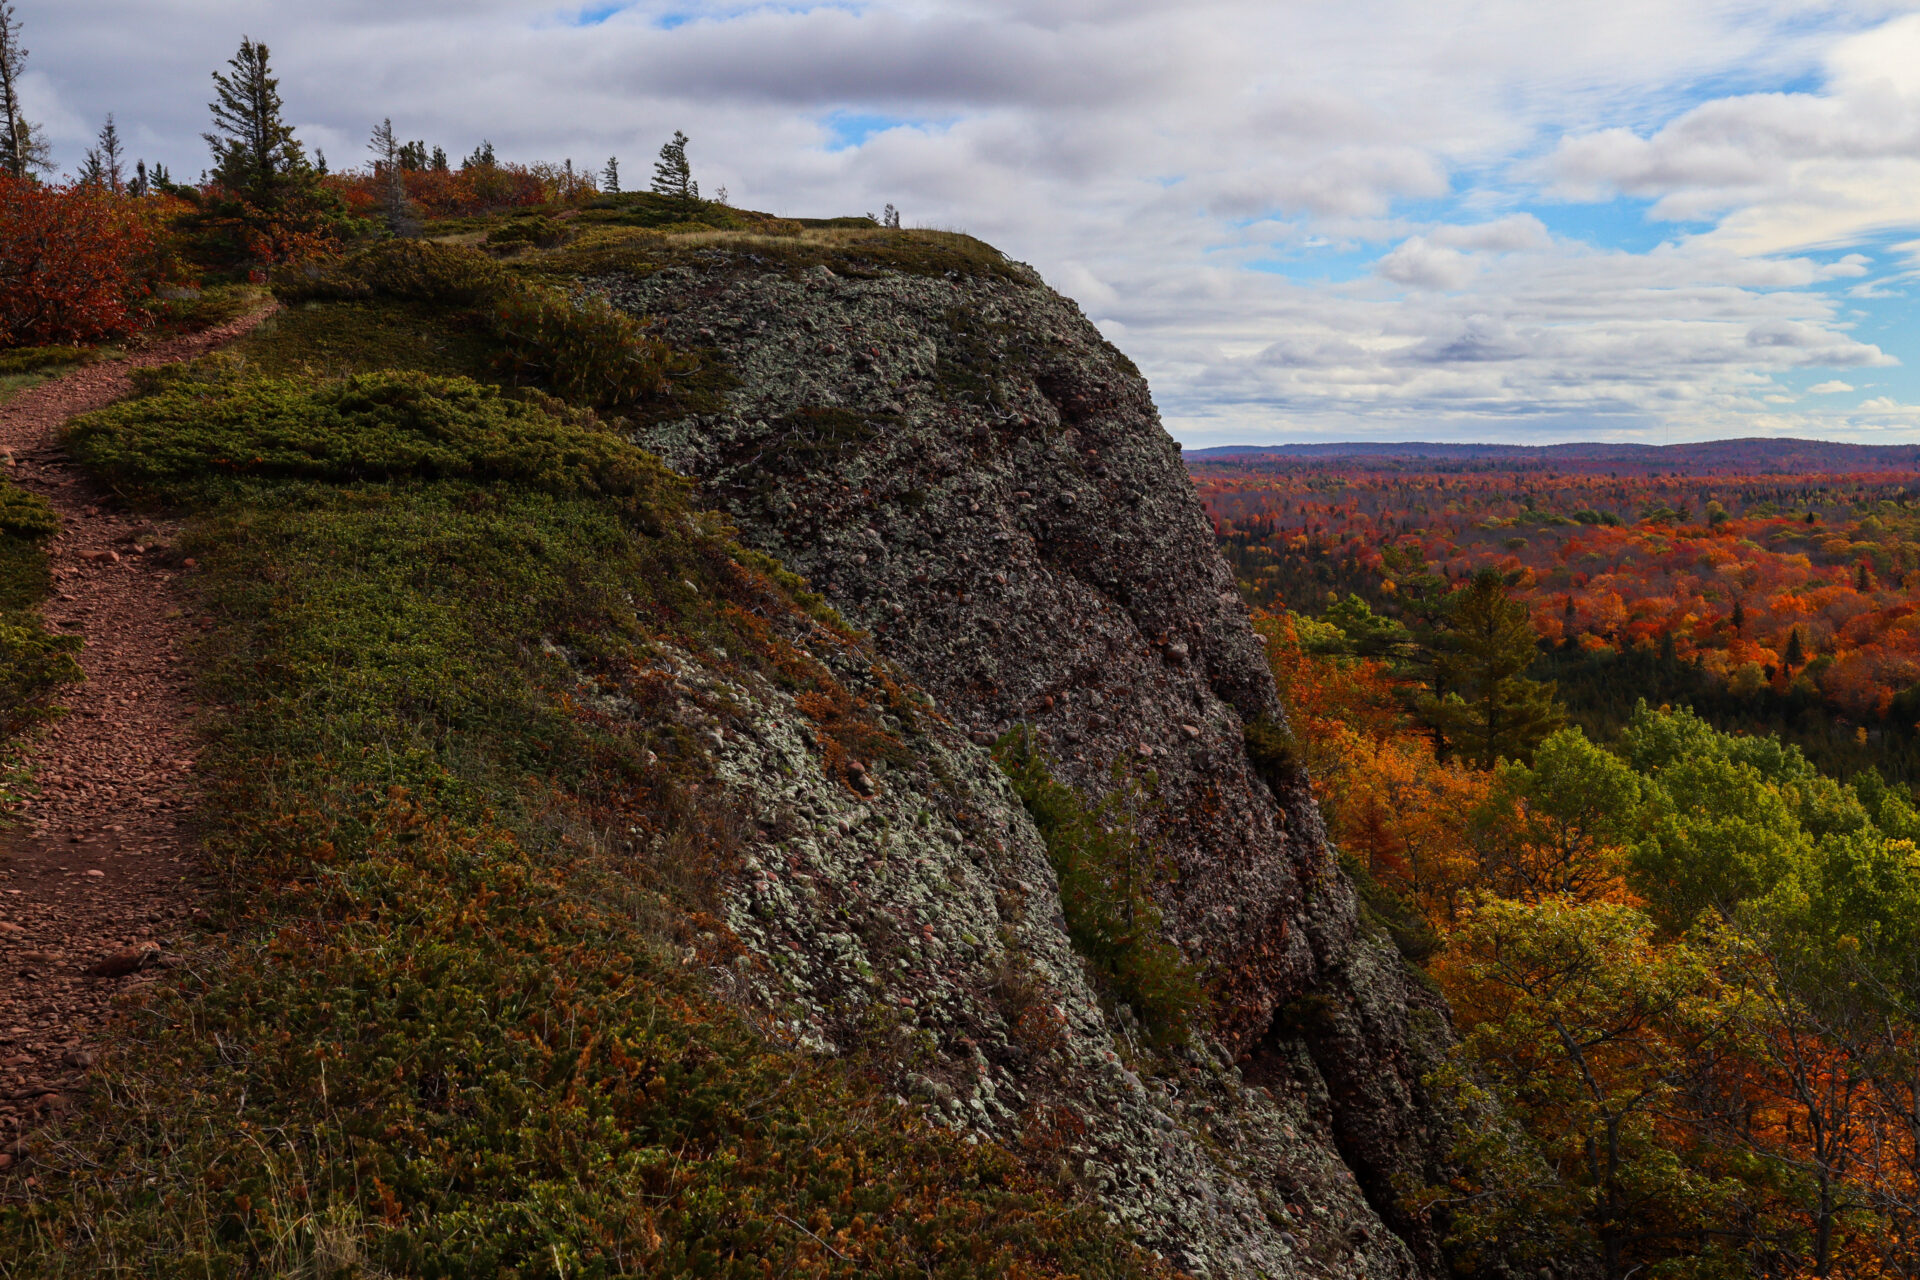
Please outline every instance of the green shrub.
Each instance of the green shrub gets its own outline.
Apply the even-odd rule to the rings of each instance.
[[[452,479],[503,483],[562,496],[600,496],[629,511],[683,484],[651,456],[581,415],[560,416],[473,380],[394,372],[362,375],[319,386],[279,379],[169,382],[147,395],[77,419],[68,426],[67,441],[77,458],[104,477],[133,490],[174,502],[237,479],[330,481]]]
[[[665,391],[670,362],[669,349],[643,325],[597,296],[535,284],[521,279],[476,250],[404,240],[384,242],[336,264],[275,288],[283,302],[392,300],[422,303],[470,312],[500,346],[497,362],[501,372],[515,379],[536,381],[574,404],[603,409],[621,408]]]
[[[18,348],[0,351],[0,376],[28,374],[66,365],[82,363],[91,358],[92,349],[69,346],[43,346]]]
[[[308,266],[297,273],[284,273],[274,281],[274,296],[288,306],[317,301],[347,301],[380,298],[432,303],[450,308],[488,307],[513,286],[513,277],[505,268],[477,251],[423,241],[395,239],[376,243],[332,264]]]
[[[1141,789],[1116,760],[1110,793],[1092,804],[1071,787],[1054,780],[1030,734],[1021,727],[997,743],[994,756],[1011,781],[1044,841],[1058,878],[1063,911],[1071,940],[1113,997],[1129,1005],[1158,1045],[1183,1041],[1204,1009],[1204,996],[1196,973],[1161,932],[1162,917],[1153,897],[1154,882],[1169,870],[1137,830],[1137,810],[1144,800]]]
[[[484,242],[490,250],[511,252],[530,247],[553,248],[570,242],[577,234],[576,230],[564,223],[542,216],[526,219],[516,219],[487,233]]]
[[[1361,860],[1342,850],[1338,855],[1340,864],[1354,886],[1362,927],[1390,939],[1404,958],[1421,965],[1440,949],[1442,940],[1415,905],[1376,879]]]
[[[534,379],[568,401],[600,409],[618,408],[661,393],[666,388],[667,350],[663,343],[649,335],[641,324],[600,297],[588,294],[567,295],[550,289],[524,285],[499,299],[493,315],[493,330],[505,349],[500,364],[512,377]]]
[[[41,499],[0,478],[0,803],[8,799],[7,785],[18,778],[18,740],[20,735],[58,715],[53,699],[61,688],[85,678],[74,657],[80,646],[79,637],[48,634],[37,611],[49,585],[43,542],[58,532],[59,522],[53,510]]]
[[[1254,772],[1277,796],[1299,784],[1303,768],[1299,746],[1289,726],[1270,717],[1263,716],[1246,722],[1243,729],[1245,747]]]

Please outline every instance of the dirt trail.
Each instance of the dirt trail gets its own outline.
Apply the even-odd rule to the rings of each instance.
[[[62,700],[70,709],[31,750],[40,791],[0,835],[0,1169],[11,1165],[21,1131],[69,1108],[86,1086],[89,1037],[127,983],[146,981],[172,960],[172,949],[196,907],[182,824],[189,809],[193,745],[182,647],[188,625],[169,586],[180,571],[162,554],[176,530],[121,510],[64,456],[57,434],[68,417],[106,406],[131,391],[130,370],[190,358],[244,333],[271,312],[268,308],[207,332],[165,342],[126,360],[100,363],[29,390],[0,407],[0,452],[11,453],[10,479],[53,504],[64,526],[51,547],[55,594],[44,611],[52,630],[83,636],[85,681]]]

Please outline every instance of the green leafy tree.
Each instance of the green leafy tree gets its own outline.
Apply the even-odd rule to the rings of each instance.
[[[689,140],[683,132],[676,130],[672,139],[661,148],[655,167],[651,188],[652,192],[672,199],[685,211],[691,211],[699,202],[699,187],[692,175],[686,151]]]
[[[1646,784],[1619,757],[1590,742],[1578,728],[1568,728],[1550,735],[1537,747],[1533,765],[1509,761],[1498,766],[1488,800],[1475,811],[1472,826],[1486,884],[1500,896],[1531,901],[1561,894],[1588,901],[1609,893],[1627,870],[1628,851],[1645,820]]]
[[[1609,1280],[1644,1274],[1668,1260],[1687,1258],[1691,1276],[1750,1275],[1721,1227],[1737,1214],[1742,1187],[1687,1160],[1681,1133],[1664,1122],[1701,1061],[1730,1036],[1740,995],[1720,982],[1713,949],[1681,942],[1660,944],[1650,919],[1631,907],[1548,898],[1532,904],[1487,899],[1454,937],[1441,963],[1463,1028],[1462,1060],[1525,1129],[1554,1175],[1555,1187],[1495,1171],[1466,1198],[1466,1219],[1497,1217],[1531,1196],[1550,1215],[1570,1216],[1590,1229]]]
[[[1404,658],[1410,653],[1412,637],[1405,626],[1395,620],[1378,614],[1358,595],[1350,593],[1345,597],[1331,599],[1320,621],[1337,629],[1338,637],[1326,637],[1332,644],[1321,643],[1308,646],[1323,651],[1331,651],[1371,658]]]
[[[1482,570],[1449,598],[1431,645],[1429,695],[1421,700],[1420,713],[1437,734],[1441,748],[1454,750],[1480,767],[1492,767],[1500,758],[1529,758],[1535,745],[1565,719],[1554,699],[1552,685],[1527,679],[1523,675],[1538,654],[1538,642],[1525,605],[1512,599],[1506,581],[1496,570]]]
[[[13,5],[0,0],[0,171],[20,180],[50,173],[53,168],[50,148],[39,125],[28,119],[19,95],[19,84],[28,52],[21,43],[21,26]]]
[[[291,126],[284,121],[278,80],[271,73],[268,46],[244,37],[235,56],[228,63],[228,71],[213,73],[217,96],[210,105],[214,129],[203,136],[213,152],[215,181],[261,210],[271,210],[283,203],[291,191],[310,181],[312,171]]]

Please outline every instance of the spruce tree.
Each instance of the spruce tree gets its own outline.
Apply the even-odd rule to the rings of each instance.
[[[283,107],[276,78],[270,74],[268,47],[244,37],[226,72],[215,72],[216,100],[209,105],[215,129],[203,136],[215,157],[214,180],[263,210],[278,204],[288,188],[310,172],[306,157],[290,126],[282,118]]]
[[[603,189],[608,194],[620,194],[619,162],[617,156],[609,158],[603,171],[602,178]]]
[[[117,194],[123,193],[125,182],[123,159],[124,153],[113,114],[109,113],[98,137],[98,146],[88,153],[90,167],[96,171],[95,181]]]
[[[1782,670],[1790,678],[1794,670],[1803,666],[1806,660],[1806,655],[1800,629],[1796,627],[1791,630],[1782,655]]]
[[[689,140],[683,132],[676,130],[672,140],[661,147],[651,187],[652,192],[675,200],[683,211],[690,211],[699,201],[698,183],[692,177],[686,150]]]
[[[0,0],[0,171],[17,179],[26,179],[51,172],[53,168],[50,148],[40,127],[26,117],[19,95],[19,85],[28,51],[20,43],[20,24],[12,4]]]
[[[1507,582],[1497,570],[1483,569],[1447,599],[1443,616],[1433,638],[1431,660],[1433,694],[1421,700],[1421,714],[1439,735],[1440,743],[1484,769],[1503,759],[1528,759],[1534,746],[1563,722],[1564,714],[1554,700],[1554,686],[1523,677],[1538,655],[1538,642],[1525,604],[1512,599]]]

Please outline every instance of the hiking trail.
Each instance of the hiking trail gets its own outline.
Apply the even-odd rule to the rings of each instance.
[[[132,370],[193,358],[250,330],[274,310],[268,306],[209,331],[168,340],[124,359],[90,365],[26,391],[0,407],[0,458],[13,482],[50,502],[63,529],[49,545],[54,590],[43,611],[50,630],[84,638],[79,660],[87,680],[63,692],[67,713],[29,743],[28,758],[37,789],[0,829],[0,1169],[15,1162],[25,1131],[70,1109],[87,1088],[91,1038],[108,1016],[116,994],[174,964],[196,909],[195,868],[184,824],[192,809],[193,715],[184,649],[190,623],[171,584],[192,566],[169,556],[177,526],[125,510],[67,458],[58,436],[68,418],[105,407],[132,392]]]

